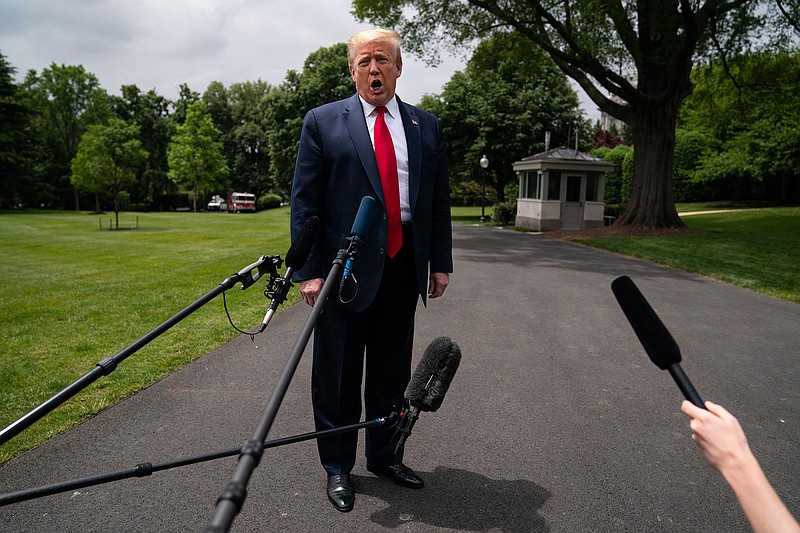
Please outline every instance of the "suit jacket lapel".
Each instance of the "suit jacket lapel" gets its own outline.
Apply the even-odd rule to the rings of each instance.
[[[413,215],[420,188],[420,181],[422,162],[422,149],[421,136],[418,118],[411,107],[403,103],[398,97],[397,99],[399,106],[405,132],[408,154],[409,176],[409,201],[411,210]]]
[[[344,122],[365,171],[373,188],[378,196],[380,201],[385,204],[383,197],[381,181],[375,157],[374,151],[358,94],[347,100],[343,114]]]

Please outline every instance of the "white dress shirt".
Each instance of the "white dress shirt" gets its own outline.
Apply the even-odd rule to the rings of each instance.
[[[386,104],[387,112],[383,115],[391,136],[396,156],[398,174],[401,216],[401,222],[406,223],[412,222],[409,197],[409,173],[408,152],[405,134],[396,96],[393,96],[391,100]],[[374,129],[377,116],[376,106],[368,103],[359,95],[370,137],[374,146]]]

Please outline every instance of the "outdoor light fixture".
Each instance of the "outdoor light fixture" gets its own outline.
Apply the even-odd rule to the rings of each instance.
[[[489,161],[485,154],[484,154],[480,160],[480,166],[482,169],[482,190],[481,213],[480,222],[486,222],[485,209],[485,198],[486,176]]]

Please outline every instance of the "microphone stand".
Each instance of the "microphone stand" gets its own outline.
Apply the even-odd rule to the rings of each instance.
[[[241,453],[242,448],[238,447],[155,464],[148,462],[138,464],[133,468],[37,487],[0,495],[0,507],[78,489],[136,477],[146,477],[155,472],[206,462],[236,455]],[[267,449],[330,436],[391,423],[399,416],[394,412],[387,417],[368,420],[351,425],[292,436],[264,442],[262,448]]]
[[[228,532],[235,516],[239,513],[248,493],[246,487],[253,472],[258,465],[263,454],[265,440],[315,326],[329,295],[336,284],[341,273],[345,258],[354,254],[351,240],[351,247],[339,250],[317,299],[298,338],[291,354],[281,374],[259,422],[252,436],[240,450],[240,455],[232,477],[218,498],[211,521],[203,531],[207,533]]]
[[[282,261],[279,256],[263,256],[255,262],[222,281],[219,285],[160,325],[112,357],[105,358],[97,363],[94,368],[55,395],[0,431],[0,445],[4,444],[15,436],[101,377],[109,374],[115,370],[118,364],[211,300],[221,293],[231,288],[237,283],[242,283],[241,290],[248,288],[264,275],[268,273],[273,277],[278,275],[277,268]]]

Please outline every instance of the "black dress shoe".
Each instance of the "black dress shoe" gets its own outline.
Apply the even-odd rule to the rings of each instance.
[[[383,465],[367,463],[367,470],[378,476],[387,478],[399,485],[410,488],[419,489],[423,488],[424,483],[421,477],[415,473],[412,469],[401,463],[394,465]]]
[[[353,508],[355,499],[349,474],[341,474],[339,475],[328,475],[327,484],[327,492],[328,498],[335,508],[341,512],[350,512]]]

